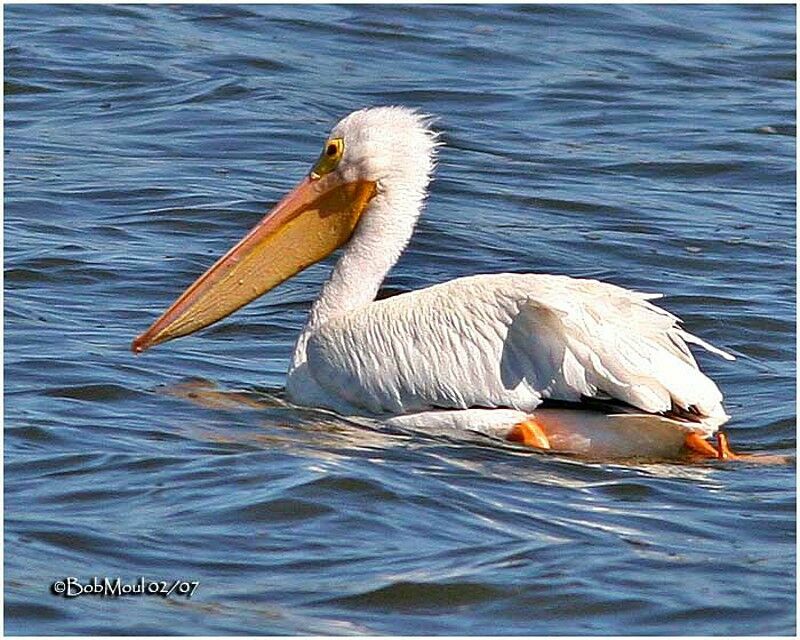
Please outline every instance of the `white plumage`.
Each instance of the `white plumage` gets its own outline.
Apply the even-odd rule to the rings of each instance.
[[[308,400],[341,412],[406,414],[435,408],[504,407],[532,412],[544,399],[578,401],[583,397],[611,397],[650,413],[668,412],[675,407],[688,411],[694,406],[709,431],[727,420],[719,390],[699,369],[685,341],[701,342],[681,329],[676,317],[649,303],[648,296],[596,281],[546,275],[499,274],[467,277],[376,302],[337,315],[317,327],[306,343],[306,365],[291,370],[288,389],[298,402],[303,402],[305,389],[317,385],[324,393]]]
[[[375,179],[380,188],[315,304],[297,344],[287,384],[290,395],[297,403],[321,406],[346,413],[405,414],[434,409],[511,408],[531,413],[545,399],[577,401],[583,397],[611,397],[647,413],[666,413],[675,408],[696,414],[695,429],[709,434],[727,420],[718,386],[701,372],[687,346],[688,341],[730,358],[680,327],[678,318],[648,302],[660,296],[637,293],[603,282],[550,275],[497,274],[468,277],[379,301],[373,301],[381,282],[406,245],[420,211],[433,165],[436,136],[428,128],[426,119],[409,110],[395,107],[370,109],[351,114],[334,129],[331,136],[342,137],[350,154],[341,161],[347,179]]]
[[[495,274],[467,277],[375,302],[380,285],[408,243],[425,201],[439,143],[426,118],[404,107],[382,107],[353,112],[334,127],[313,170],[264,219],[192,285],[131,347],[138,353],[154,345],[193,332],[219,320],[339,247],[345,247],[311,312],[296,345],[287,381],[288,394],[298,404],[329,408],[342,413],[377,415],[401,425],[430,428],[447,424],[462,429],[500,428],[509,439],[523,433],[522,442],[545,448],[550,443],[591,453],[663,452],[682,446],[686,431],[709,435],[727,420],[719,389],[698,367],[687,345],[696,344],[724,357],[731,357],[680,328],[679,319],[649,302],[658,296],[629,291],[607,283],[552,275]],[[539,405],[548,400],[576,402],[588,398],[618,401],[624,415],[576,418],[577,411],[556,419]],[[686,441],[706,456],[729,455],[722,443],[716,450],[687,434]],[[533,411],[547,424],[537,426],[526,417]]]

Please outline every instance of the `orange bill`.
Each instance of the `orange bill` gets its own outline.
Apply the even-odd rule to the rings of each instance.
[[[149,329],[132,342],[132,351],[140,353],[153,346],[200,330],[227,316],[312,264],[327,256],[349,240],[361,215],[376,192],[376,183],[367,181],[345,182],[332,173],[320,178],[312,175],[306,178],[268,213],[246,236],[190,286]]]

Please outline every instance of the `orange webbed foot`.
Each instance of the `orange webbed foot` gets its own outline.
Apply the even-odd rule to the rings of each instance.
[[[551,449],[549,440],[541,426],[534,418],[530,417],[525,420],[513,426],[510,431],[506,434],[505,439],[511,442],[516,442],[528,446],[543,449]]]
[[[699,434],[693,432],[686,435],[684,441],[684,446],[691,452],[706,458],[719,458],[718,450],[709,442]]]
[[[693,433],[686,436],[684,443],[686,449],[706,459],[733,460],[759,464],[776,465],[791,464],[793,460],[791,456],[763,454],[737,454],[730,448],[728,438],[725,433],[720,432],[716,433],[716,447],[704,439],[699,434]]]
[[[721,432],[717,432],[716,437],[716,446],[709,442],[698,433],[693,433],[687,434],[684,441],[684,445],[688,450],[705,458],[713,458],[721,460],[737,460],[747,456],[741,456],[733,452],[730,447],[728,438],[726,434]]]
[[[727,434],[718,431],[716,435],[717,445],[717,455],[718,459],[738,459],[742,457],[735,453],[730,449]]]

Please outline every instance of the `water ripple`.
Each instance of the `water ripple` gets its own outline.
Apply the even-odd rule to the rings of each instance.
[[[679,635],[794,634],[796,533],[795,20],[788,5],[642,5],[264,5],[13,5],[5,10],[5,624],[9,634],[164,635],[178,628],[200,634],[362,634]],[[349,420],[289,404],[282,389],[292,344],[331,261],[311,268],[226,322],[140,358],[130,355],[130,340],[308,170],[330,125],[344,112],[372,104],[405,103],[435,115],[445,143],[426,211],[408,250],[386,281],[386,295],[481,271],[550,272],[599,278],[642,291],[664,292],[663,306],[684,317],[688,329],[737,354],[736,363],[697,356],[725,392],[734,447],[789,456],[786,466],[636,462],[613,464],[537,454],[485,436],[382,429],[375,420]],[[194,598],[60,599],[46,592],[54,580],[70,575],[197,579],[202,584]]]

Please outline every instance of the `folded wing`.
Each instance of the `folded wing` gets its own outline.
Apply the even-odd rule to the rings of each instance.
[[[308,340],[307,371],[324,390],[352,405],[376,413],[400,414],[432,408],[503,407],[531,411],[545,399],[577,401],[583,397],[614,398],[648,413],[683,414],[711,429],[727,420],[718,386],[700,371],[686,343],[696,344],[726,358],[733,358],[680,328],[680,319],[648,302],[656,296],[631,291],[599,281],[542,275],[502,274],[468,277],[372,303],[325,324]]]

